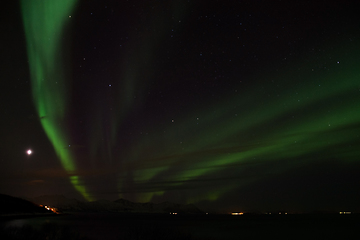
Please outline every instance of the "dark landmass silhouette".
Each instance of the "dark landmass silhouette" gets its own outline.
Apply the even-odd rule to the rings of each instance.
[[[62,195],[45,195],[30,199],[28,199],[39,205],[45,205],[50,206],[57,209],[61,212],[94,212],[129,213],[161,213],[192,214],[204,214],[204,212],[192,204],[186,204],[186,205],[169,202],[165,202],[156,204],[151,202],[143,203],[132,202],[125,199],[119,199],[115,201],[104,200],[100,200],[91,202],[86,202],[80,201],[76,199],[69,199]]]
[[[52,212],[45,209],[45,208],[35,204],[33,202],[23,199],[3,194],[0,194],[0,216],[22,215],[27,215],[48,214],[52,214]]]

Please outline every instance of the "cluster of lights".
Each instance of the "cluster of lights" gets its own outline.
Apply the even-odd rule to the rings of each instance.
[[[177,212],[170,212],[170,214],[175,215],[177,215]]]
[[[245,213],[241,212],[232,212],[231,216],[232,215],[243,215]]]
[[[351,214],[351,212],[338,212],[341,214]]]
[[[43,207],[49,211],[51,211],[58,214],[59,213],[57,208],[51,208],[50,206],[44,205],[46,206],[40,205],[40,207]]]

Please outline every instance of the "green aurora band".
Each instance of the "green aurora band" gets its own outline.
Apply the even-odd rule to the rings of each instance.
[[[360,119],[360,111],[358,58],[359,49],[344,40],[343,44],[336,43],[323,47],[329,51],[300,56],[301,60],[290,63],[278,72],[254,73],[254,79],[268,79],[243,89],[239,83],[238,90],[221,98],[218,102],[209,104],[208,99],[194,103],[187,109],[181,109],[181,113],[174,117],[175,111],[170,110],[165,121],[142,121],[134,131],[146,133],[129,140],[130,149],[119,145],[118,138],[125,119],[129,117],[129,110],[139,113],[146,108],[147,92],[159,91],[147,83],[154,80],[157,71],[162,71],[158,66],[147,63],[156,61],[156,48],[165,41],[166,19],[159,21],[149,22],[142,27],[152,29],[156,27],[160,31],[144,31],[148,37],[131,43],[133,51],[129,51],[126,56],[127,63],[120,63],[119,86],[111,103],[113,111],[106,112],[102,105],[93,106],[89,115],[91,126],[88,133],[89,157],[95,167],[97,160],[101,159],[101,164],[112,170],[116,168],[117,180],[117,190],[120,197],[125,197],[129,194],[137,201],[146,202],[178,190],[186,202],[193,203],[205,200],[214,201],[237,189],[255,182],[316,161],[334,159],[345,164],[351,164],[359,158],[360,148],[356,145],[359,141]],[[44,129],[61,161],[65,170],[70,174],[76,170],[74,157],[66,148],[69,136],[59,125],[64,123],[67,111],[67,99],[66,71],[58,66],[65,65],[59,57],[61,44],[60,40],[65,26],[69,20],[70,13],[77,3],[73,0],[44,2],[39,0],[23,0],[22,4],[32,82],[32,89],[35,104]],[[70,181],[79,192],[88,200],[92,199],[78,176],[71,176]],[[248,173],[253,166],[257,169],[256,175]],[[319,63],[328,62],[327,68],[319,67]],[[333,46],[337,46],[341,51],[335,53]],[[174,81],[173,88],[183,83]],[[111,123],[104,127],[103,123],[107,120]],[[188,101],[184,95],[183,103]],[[182,16],[186,13],[177,13]]]
[[[316,68],[318,60],[313,61],[305,56],[305,60],[295,63],[283,72],[269,76],[259,76],[269,79],[268,83],[248,89],[248,94],[241,94],[228,97],[223,101],[210,107],[204,102],[193,109],[189,109],[188,115],[183,115],[172,123],[168,123],[166,127],[153,125],[143,127],[143,132],[149,131],[155,133],[139,138],[129,158],[133,160],[127,164],[126,171],[119,175],[119,182],[123,183],[128,171],[132,171],[133,182],[131,184],[137,191],[138,200],[146,202],[169,191],[186,189],[189,191],[196,186],[196,190],[184,197],[188,203],[195,203],[204,200],[214,201],[225,194],[238,188],[255,182],[270,175],[260,168],[256,176],[250,176],[247,172],[250,166],[263,166],[270,163],[281,163],[267,170],[273,175],[283,173],[294,168],[319,161],[332,159],[350,165],[359,158],[360,150],[355,143],[359,141],[360,113],[357,109],[360,104],[359,93],[359,82],[360,76],[357,69],[357,59],[349,57],[346,53],[333,53],[333,58],[342,59],[341,63],[333,61],[327,65],[328,69],[324,68]],[[223,184],[216,184],[232,167],[238,180],[224,179]],[[302,78],[303,85],[299,86],[289,84],[289,79]],[[119,192],[127,192],[126,187],[119,184]],[[272,95],[262,93],[262,89],[274,91]],[[214,181],[214,184],[202,185],[202,182]],[[158,133],[162,133],[164,141],[160,142]],[[326,58],[320,54],[317,58]],[[239,104],[235,109],[234,102]]]
[[[21,3],[25,33],[27,42],[27,48],[30,68],[32,92],[33,98],[38,115],[42,125],[60,160],[63,167],[70,176],[69,179],[72,184],[83,196],[86,200],[92,200],[89,194],[81,183],[79,177],[73,173],[76,169],[75,163],[72,155],[65,147],[69,141],[65,127],[65,122],[67,111],[67,104],[68,87],[66,83],[67,78],[66,69],[59,66],[64,66],[64,58],[61,47],[64,30],[69,21],[69,17],[76,4],[77,0],[54,0],[50,1],[34,0],[22,0]]]

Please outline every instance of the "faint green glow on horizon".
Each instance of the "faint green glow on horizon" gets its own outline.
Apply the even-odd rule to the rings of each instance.
[[[157,80],[157,71],[166,71],[157,67],[157,50],[163,44],[168,27],[165,16],[146,23],[133,34],[130,50],[119,57],[118,81],[113,86],[113,96],[101,95],[110,100],[111,112],[101,104],[94,105],[89,112],[88,155],[92,162],[116,170],[117,178],[111,185],[116,185],[118,197],[132,197],[138,201],[144,202],[171,195],[171,191],[177,191],[189,204],[205,200],[215,201],[233,190],[267,177],[267,173],[282,174],[288,170],[314,161],[333,158],[347,163],[358,160],[360,149],[350,143],[359,141],[360,111],[358,58],[350,47],[346,50],[357,57],[350,58],[346,53],[327,53],[333,57],[325,62],[332,62],[327,69],[319,68],[318,59],[326,58],[321,51],[313,60],[306,56],[269,75],[254,74],[254,81],[244,91],[241,84],[232,87],[240,91],[228,91],[210,104],[207,98],[192,98],[184,94],[184,99],[175,99],[188,107],[180,110],[174,122],[170,118],[162,121],[166,116],[161,116],[157,119],[146,119],[152,114],[142,116],[141,112],[156,111],[147,107],[148,93],[170,91],[160,84],[149,84]],[[67,148],[70,136],[65,123],[68,112],[68,68],[64,66],[60,47],[65,26],[72,20],[68,17],[78,1],[74,0],[53,1],[22,0],[22,5],[32,83],[33,98],[41,123],[63,166],[70,176],[69,180],[76,190],[89,200],[93,200],[79,176],[71,175],[76,173],[76,161]],[[127,121],[137,123],[130,136],[118,136],[125,131]],[[177,106],[166,102],[165,111],[175,115]],[[260,166],[274,162],[280,162],[275,169],[264,169]],[[204,182],[212,184],[221,175],[225,184],[215,184],[206,188]],[[250,165],[259,170],[256,176],[247,174]],[[227,181],[224,175],[229,169],[232,174]],[[193,195],[182,194],[184,189]],[[209,79],[196,79],[200,82],[205,82]],[[150,133],[140,135],[134,131]],[[188,104],[189,99],[195,99],[192,104]],[[335,59],[341,59],[339,65]],[[177,88],[174,83],[172,91]]]
[[[238,169],[240,179],[248,164],[260,164],[274,161],[283,162],[276,170],[272,170],[275,174],[280,174],[292,168],[324,159],[335,159],[349,165],[359,156],[360,151],[356,146],[352,146],[350,142],[359,141],[359,135],[360,113],[357,109],[360,104],[359,92],[360,86],[359,81],[360,75],[354,63],[343,66],[334,64],[329,72],[325,70],[319,70],[321,74],[314,74],[311,69],[311,61],[307,66],[300,64],[303,69],[301,73],[288,71],[274,76],[265,76],[269,79],[263,88],[267,88],[266,93],[273,91],[275,96],[270,97],[255,87],[249,91],[233,97],[215,105],[191,109],[180,119],[176,119],[174,123],[169,123],[166,127],[153,125],[148,128],[155,128],[157,133],[162,133],[164,139],[169,141],[158,142],[159,135],[145,136],[138,141],[132,159],[136,160],[138,166],[147,165],[149,160],[154,167],[134,168],[134,182],[136,186],[144,186],[154,182],[153,186],[158,186],[159,181],[163,183],[158,189],[166,188],[176,191],[181,190],[181,186],[190,188],[194,182],[213,178],[218,175],[222,176],[224,169],[230,169],[234,167]],[[224,185],[215,185],[210,188],[199,189],[186,199],[189,204],[204,200],[215,201],[221,196],[241,186],[245,181],[249,184],[259,179],[264,179],[260,172],[258,177],[246,177],[236,184],[231,184],[224,190]],[[284,84],[295,76],[303,80],[301,86],[288,86],[280,91],[272,82]],[[201,116],[199,122],[205,126],[197,124],[196,116]],[[348,58],[343,64],[350,63],[352,59]],[[234,109],[235,102],[239,107]],[[151,153],[146,149],[152,149]],[[276,91],[280,92],[277,97]],[[293,69],[299,68],[295,65]]]
[[[31,77],[31,81],[33,100],[43,127],[59,158],[64,169],[71,175],[76,169],[75,163],[72,154],[64,147],[68,145],[69,138],[67,134],[66,124],[65,120],[67,112],[67,102],[68,86],[65,81],[68,81],[67,69],[64,65],[61,46],[64,29],[70,18],[69,17],[77,2],[76,0],[53,0],[49,1],[37,0],[22,0],[21,3],[24,26],[26,37],[29,62]],[[76,189],[88,200],[92,200],[85,187],[81,185],[78,176],[71,176],[69,180]]]

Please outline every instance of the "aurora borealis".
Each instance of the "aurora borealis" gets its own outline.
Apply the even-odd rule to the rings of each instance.
[[[6,170],[0,188],[7,193],[15,186],[20,189],[16,194],[52,194],[59,192],[88,200],[125,198],[133,201],[146,202],[174,201],[227,210],[231,207],[238,209],[280,209],[284,207],[295,210],[318,209],[356,208],[355,203],[359,196],[357,171],[360,152],[360,111],[359,37],[353,4],[333,0],[325,6],[319,1],[312,2],[296,1],[291,3],[246,1],[212,4],[202,1],[172,1],[164,4],[154,1],[95,1],[57,0],[51,1],[24,0],[12,5],[16,32],[11,35],[23,40],[14,42],[7,40],[10,47],[5,53],[22,59],[19,73],[9,71],[4,75],[14,79],[18,87],[5,96],[3,112],[8,113],[2,123],[13,122],[4,134],[9,146],[2,156],[1,167]],[[20,155],[29,148],[34,152],[31,156]]]
[[[68,14],[75,5],[76,1],[71,0],[69,1],[51,1],[47,2],[39,1],[22,1],[22,10],[24,18],[24,24],[27,40],[27,45],[31,75],[32,92],[39,119],[61,162],[65,170],[70,174],[76,170],[73,156],[64,147],[68,141],[68,131],[65,120],[68,109],[68,90],[66,85],[67,77],[67,68],[58,67],[64,64],[61,51],[61,42],[67,18],[70,16]],[[74,186],[87,200],[91,200],[85,189],[79,182],[78,176],[73,175],[68,178]]]

